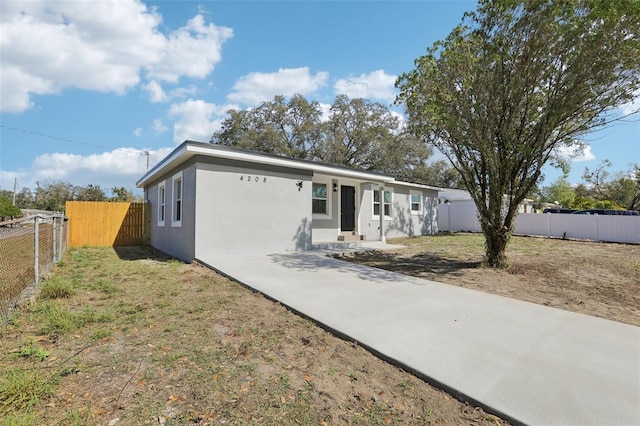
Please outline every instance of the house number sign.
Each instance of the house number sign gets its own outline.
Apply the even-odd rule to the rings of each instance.
[[[250,175],[241,175],[240,177],[240,181],[244,181],[257,183],[261,182],[264,183],[268,182],[266,177],[262,177]]]

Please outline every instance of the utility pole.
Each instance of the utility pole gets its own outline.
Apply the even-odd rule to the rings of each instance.
[[[14,177],[14,183],[13,194],[12,203],[15,207],[16,194],[17,184],[17,177]]]
[[[146,157],[146,170],[148,173],[149,169],[150,159],[150,154],[148,150],[143,151],[143,153]]]

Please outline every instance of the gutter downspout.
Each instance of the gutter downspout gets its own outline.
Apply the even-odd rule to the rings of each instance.
[[[380,193],[379,195],[380,205],[379,218],[380,224],[379,222],[380,234],[380,241],[385,242],[386,242],[386,239],[384,227],[384,185],[380,185],[379,189]]]

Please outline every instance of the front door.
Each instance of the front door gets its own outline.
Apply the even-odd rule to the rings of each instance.
[[[342,185],[340,189],[341,193],[341,231],[355,231],[355,187]]]

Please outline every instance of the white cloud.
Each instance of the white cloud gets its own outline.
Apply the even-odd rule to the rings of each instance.
[[[172,104],[168,113],[169,118],[175,119],[174,126],[174,134],[173,139],[175,143],[180,143],[186,140],[205,142],[209,141],[214,131],[219,130],[222,122],[226,116],[226,111],[230,109],[240,109],[235,105],[224,105],[220,106],[200,100],[189,99],[189,100],[179,103]]]
[[[145,151],[150,152],[150,167],[152,167],[165,157],[172,151],[173,147],[162,148],[155,150],[124,147],[101,153],[84,156],[67,153],[50,153],[38,156],[32,163],[29,170],[22,170],[15,172],[4,171],[0,173],[2,188],[6,189],[9,177],[13,186],[13,178],[17,177],[19,188],[26,187],[34,190],[37,182],[43,182],[50,180],[69,182],[77,186],[98,185],[109,195],[110,188],[122,186],[128,189],[134,190],[136,181],[143,176],[146,171],[146,160]]]
[[[270,73],[266,73],[254,72],[240,78],[233,86],[233,92],[229,94],[227,98],[231,101],[241,103],[248,105],[255,105],[271,99],[276,95],[292,96],[297,93],[303,95],[307,95],[313,93],[326,84],[329,74],[326,72],[319,72],[314,75],[311,74],[308,67],[280,69],[276,72]]]
[[[185,98],[189,96],[197,94],[197,89],[193,84],[186,87],[180,87],[173,89],[168,94],[156,80],[151,80],[150,82],[142,85],[142,89],[147,92],[151,102],[156,103],[167,102],[172,99],[181,98]]]
[[[163,133],[169,129],[166,127],[161,119],[155,119],[153,122],[153,128],[154,130],[157,134],[162,133]]]
[[[621,109],[624,115],[629,115],[634,113],[638,113],[640,110],[640,90],[638,90],[634,95],[634,99],[630,102],[622,106]]]
[[[143,130],[143,128],[139,127],[137,128],[133,131],[134,136],[138,137],[142,134]]]
[[[148,93],[150,101],[154,103],[166,102],[168,100],[168,96],[162,88],[160,84],[155,80],[151,80],[146,84],[142,85],[142,89]]]
[[[591,149],[591,145],[586,144],[581,145],[564,146],[556,148],[556,153],[560,158],[574,162],[581,162],[595,160],[596,158]]]
[[[323,122],[327,122],[329,119],[332,105],[331,104],[319,103],[320,111],[321,109],[321,114],[320,121]]]
[[[397,76],[387,74],[382,70],[378,70],[367,74],[362,74],[358,77],[351,77],[344,79],[339,79],[334,85],[334,89],[337,94],[344,94],[351,98],[362,98],[382,100],[390,103],[394,101],[396,97],[396,92],[394,87]]]
[[[21,112],[33,106],[31,95],[44,95],[58,93],[68,87],[122,94],[139,83],[143,72],[153,81],[177,82],[180,77],[204,78],[221,59],[221,45],[233,35],[232,29],[206,24],[202,15],[197,15],[184,26],[166,35],[158,31],[163,17],[153,8],[149,8],[138,0],[102,0],[98,1],[56,1],[0,2],[0,45],[2,60],[0,64],[2,101],[0,111]],[[153,94],[160,95],[158,87],[145,88]]]
[[[223,43],[234,35],[230,28],[216,26],[212,24],[205,24],[203,15],[198,15],[188,21],[186,26],[179,29],[170,34],[167,40],[165,48],[161,51],[161,60],[146,66],[150,77],[170,82],[176,82],[181,75],[195,78],[202,78],[208,75],[213,69],[214,65],[222,59],[221,52]]]
[[[197,92],[197,88],[193,85],[192,85],[185,87],[181,87],[171,90],[169,94],[169,98],[173,99],[176,98],[185,98],[189,96],[195,95]]]

